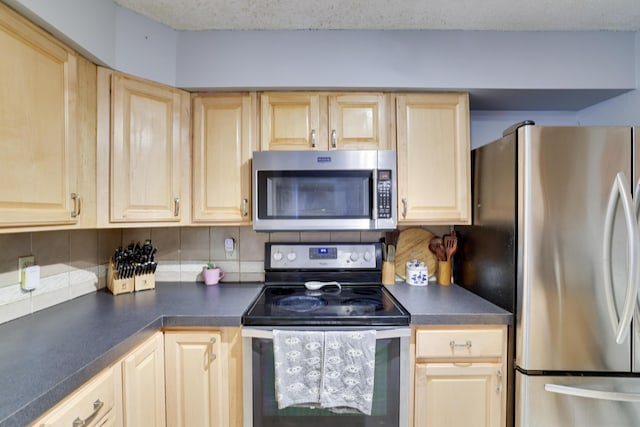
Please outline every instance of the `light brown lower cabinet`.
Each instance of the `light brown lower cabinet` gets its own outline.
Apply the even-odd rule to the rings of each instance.
[[[162,332],[157,332],[112,366],[105,369],[33,423],[33,427],[68,427],[75,426],[92,427],[96,426],[165,427],[164,347]]]
[[[458,427],[500,427],[506,425],[506,326],[486,327],[461,327],[417,328],[415,338],[414,397],[414,427]]]
[[[164,338],[162,332],[158,332],[132,352],[122,361],[123,403],[123,425],[130,427],[146,426],[153,427],[164,427],[166,423],[165,415],[164,348]]]
[[[117,389],[120,383],[121,366],[117,364],[104,370],[64,400],[42,417],[32,424],[32,426],[45,427],[66,427],[79,425],[84,426],[121,426],[121,389]]]
[[[183,331],[165,331],[165,342],[167,425],[174,427],[202,426],[221,427],[242,425],[241,364],[241,337],[239,328],[223,328],[219,330]]]

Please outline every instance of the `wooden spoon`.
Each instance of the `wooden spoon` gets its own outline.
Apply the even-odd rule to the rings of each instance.
[[[455,236],[455,232],[451,232],[453,233],[450,235],[446,235],[443,237],[443,241],[444,249],[446,252],[446,261],[450,261],[452,257],[455,253],[457,250],[457,237]]]
[[[437,259],[440,261],[446,261],[446,257],[445,248],[443,244],[442,238],[438,237],[433,237],[435,238],[432,238],[429,244],[429,250],[436,255]]]

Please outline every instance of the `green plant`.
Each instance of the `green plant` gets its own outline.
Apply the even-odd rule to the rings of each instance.
[[[207,263],[203,268],[206,269],[215,269],[216,267],[215,263],[211,262]]]

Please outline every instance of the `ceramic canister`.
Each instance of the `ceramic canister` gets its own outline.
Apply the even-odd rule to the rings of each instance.
[[[426,286],[428,283],[429,274],[428,273],[428,269],[424,263],[420,261],[416,260],[406,262],[406,283],[410,285],[419,286]]]

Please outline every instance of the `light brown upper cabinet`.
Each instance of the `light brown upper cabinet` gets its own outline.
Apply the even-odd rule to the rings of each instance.
[[[98,221],[100,226],[125,226],[129,224],[185,224],[189,223],[190,201],[190,146],[189,142],[190,96],[187,92],[105,69],[98,68]]]
[[[432,93],[430,94],[410,94],[398,95],[396,99],[398,182],[398,221],[399,225],[422,224],[470,224],[470,149],[468,93]]]
[[[255,126],[257,101],[255,93],[248,94],[201,94],[193,97],[193,205],[192,222],[202,222],[244,225],[251,222],[251,157],[256,145]]]
[[[95,140],[80,140],[77,111],[78,103],[84,104],[86,93],[79,93],[79,58],[75,53],[4,5],[0,3],[0,50],[2,57],[0,64],[0,149],[2,156],[0,166],[0,225],[3,231],[11,231],[11,226],[22,230],[39,228],[74,227],[80,226],[83,193],[79,185],[84,182],[80,162],[87,160],[80,149],[88,142],[95,146]],[[91,189],[95,182],[89,178],[87,187]],[[95,73],[93,79],[93,91],[95,94]],[[93,77],[82,74],[89,79]]]
[[[346,149],[390,149],[388,95],[380,93],[316,93],[294,92],[271,92],[261,94],[261,150],[323,150]]]

